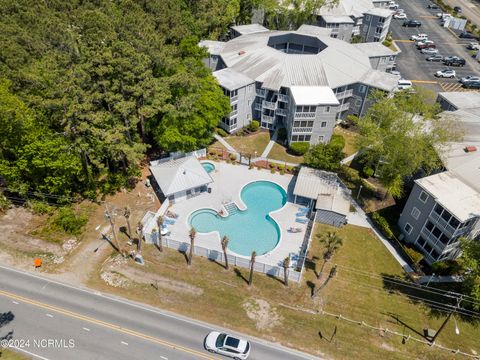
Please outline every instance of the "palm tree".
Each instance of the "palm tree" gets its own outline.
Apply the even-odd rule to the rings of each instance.
[[[126,220],[128,232],[128,236],[130,240],[132,236],[130,220],[131,212],[130,208],[127,205],[124,209],[124,216]]]
[[[326,264],[332,257],[336,250],[338,250],[343,244],[342,238],[338,236],[335,232],[328,232],[327,234],[323,235],[318,234],[317,237],[322,245],[324,243],[325,249],[323,256],[323,262],[322,266],[320,270],[317,274],[317,279],[321,279],[320,278],[323,272],[324,267]]]
[[[158,239],[159,239],[158,243],[159,251],[162,252],[163,252],[162,235],[161,233],[163,224],[164,221],[162,216],[159,216],[157,219],[158,235]]]
[[[328,277],[322,285],[318,287],[318,289],[313,292],[311,296],[311,298],[313,298],[317,296],[321,289],[322,290],[327,285],[332,278],[336,275],[337,271],[337,265],[334,265],[330,270]]]
[[[187,260],[188,266],[190,266],[192,261],[194,245],[194,243],[196,235],[196,231],[194,227],[192,227],[189,233],[190,240],[190,244],[189,255]]]
[[[138,240],[137,245],[137,251],[140,255],[141,251],[141,248],[143,236],[143,224],[140,222],[138,222],[137,227]]]
[[[287,274],[288,269],[290,266],[290,258],[288,255],[283,261],[282,265],[284,269],[284,285],[288,287],[288,272]]]
[[[227,253],[228,252],[226,252],[229,240],[227,236],[224,236],[221,241],[221,244],[224,256],[225,262],[225,269],[228,270],[229,268]]]
[[[254,250],[251,255],[250,266],[250,271],[248,285],[251,286],[253,281],[253,274],[254,266],[256,258],[256,253]]]

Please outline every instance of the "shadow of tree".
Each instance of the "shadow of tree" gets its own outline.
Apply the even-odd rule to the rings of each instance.
[[[308,288],[310,288],[310,296],[314,296],[313,295],[315,291],[316,286],[315,283],[309,280],[306,283]]]
[[[248,284],[248,280],[237,267],[236,269],[235,267],[234,271],[236,275],[242,279]]]
[[[9,311],[1,314],[0,315],[0,328],[10,323],[15,317],[15,315],[10,311]]]

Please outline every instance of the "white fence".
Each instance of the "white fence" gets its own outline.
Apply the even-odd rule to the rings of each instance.
[[[224,263],[224,255],[222,251],[213,250],[198,246],[194,246],[193,253],[198,256],[201,256],[220,263]],[[254,270],[272,276],[283,278],[284,274],[284,270],[283,267],[270,265],[257,261],[254,263]],[[188,252],[190,244],[186,242],[182,242],[163,236],[162,241],[163,246],[183,252]],[[228,260],[230,265],[250,269],[250,260],[240,257],[228,254]],[[301,273],[293,269],[287,269],[288,279],[299,283],[301,279]],[[157,243],[158,241],[156,232],[152,237],[153,242]]]

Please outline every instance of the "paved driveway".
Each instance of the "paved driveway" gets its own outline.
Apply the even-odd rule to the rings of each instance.
[[[480,64],[470,56],[466,46],[471,40],[467,40],[459,39],[454,33],[447,29],[442,27],[435,14],[440,11],[427,9],[428,0],[397,0],[400,7],[404,9],[409,19],[418,19],[423,25],[419,28],[408,28],[402,27],[403,20],[392,20],[391,30],[397,45],[402,51],[397,58],[397,70],[399,70],[403,78],[412,80],[417,83],[438,92],[443,91],[459,91],[463,90],[458,80],[462,77],[469,75],[480,75]],[[410,36],[419,33],[424,33],[428,34],[430,40],[434,41],[440,54],[445,56],[456,55],[465,58],[468,63],[463,67],[452,67],[457,72],[457,79],[438,79],[433,75],[436,71],[447,68],[443,63],[432,63],[425,60],[428,57],[417,50],[414,43],[409,41]]]

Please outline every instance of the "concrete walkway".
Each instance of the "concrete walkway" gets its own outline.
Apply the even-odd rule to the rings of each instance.
[[[214,138],[217,140],[225,147],[231,152],[237,153],[237,150],[234,148],[225,140],[220,136],[218,134],[214,134]]]
[[[274,145],[276,140],[277,140],[278,130],[277,128],[271,138],[271,139],[264,150],[260,157],[266,158]]]
[[[433,276],[426,276],[420,277],[417,281],[417,283],[421,284],[440,283],[456,283],[463,282],[464,280],[463,276],[437,276],[431,275]]]
[[[344,165],[352,161],[353,161],[353,159],[357,156],[359,152],[358,151],[353,154],[341,160],[340,163],[342,165]]]

